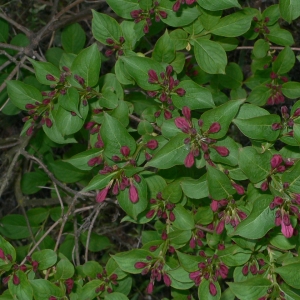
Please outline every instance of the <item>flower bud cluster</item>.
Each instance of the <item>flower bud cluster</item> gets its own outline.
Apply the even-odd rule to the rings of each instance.
[[[189,152],[186,157],[184,161],[185,166],[189,168],[193,166],[195,162],[195,158],[199,156],[201,150],[203,153],[203,157],[210,165],[215,166],[211,160],[210,155],[211,148],[215,149],[218,154],[224,157],[229,156],[229,151],[227,147],[223,146],[218,146],[214,144],[218,141],[217,140],[210,138],[209,135],[219,132],[221,129],[220,123],[216,122],[212,123],[207,131],[202,130],[203,123],[202,119],[198,120],[198,125],[200,129],[200,134],[194,127],[191,118],[191,110],[186,106],[182,108],[183,117],[177,117],[174,121],[177,128],[181,129],[181,131],[185,133],[191,135],[183,141],[189,148]]]
[[[292,128],[293,130],[294,123],[294,119],[298,118],[300,115],[300,108],[297,108],[291,116],[288,112],[288,108],[286,106],[282,106],[281,108],[281,112],[283,120],[281,123],[276,123],[272,124],[272,129],[275,130],[286,128],[287,130],[291,130],[284,135],[288,136],[292,136],[294,135],[294,131],[289,129]]]
[[[218,200],[218,201],[213,199],[210,206],[213,212],[218,213],[214,215],[218,217],[217,218],[215,229],[217,234],[221,234],[223,231],[225,227],[225,225],[229,224],[233,227],[235,227],[243,220],[247,218],[247,214],[238,208],[234,200],[229,201],[226,199]]]
[[[206,238],[205,237],[205,235],[204,231],[198,229],[198,230],[195,231],[197,232],[193,232],[192,235],[192,236],[189,242],[189,246],[191,249],[195,249],[197,245],[200,247],[204,246],[203,245],[202,239]]]
[[[147,92],[150,97],[154,97],[159,100],[162,104],[162,109],[164,112],[164,119],[168,119],[172,118],[172,112],[175,108],[173,104],[172,98],[172,94],[176,94],[181,97],[185,95],[186,91],[182,88],[177,87],[180,82],[171,75],[173,71],[173,67],[170,65],[168,65],[165,72],[163,72],[158,76],[155,70],[149,69],[148,74],[149,77],[148,82],[152,84],[160,84],[160,91],[149,91]],[[154,114],[157,119],[161,113],[161,109]]]
[[[183,4],[191,5],[197,1],[195,0],[176,0],[176,1],[173,6],[172,9],[172,10],[176,12],[181,8],[179,7]]]
[[[150,282],[147,287],[147,292],[148,294],[152,294],[154,287],[155,281],[159,282],[163,280],[164,284],[168,287],[170,286],[172,282],[170,277],[164,269],[164,263],[160,260],[158,260],[153,263],[152,261],[152,257],[147,257],[146,259],[150,262],[139,261],[141,262],[136,262],[134,266],[137,269],[142,269],[141,274],[144,275],[149,274],[149,270],[151,273],[150,278]]]
[[[257,259],[259,260],[254,259],[250,262],[248,262],[243,266],[242,270],[242,274],[245,276],[246,276],[250,273],[249,272],[253,275],[262,274],[265,272],[265,269],[259,269],[259,266],[263,266],[265,265],[265,261],[262,259]]]
[[[228,268],[224,263],[219,260],[217,255],[213,255],[212,257],[206,257],[206,259],[204,262],[200,262],[198,265],[199,270],[192,272],[189,274],[189,278],[194,281],[196,286],[199,286],[202,280],[205,279],[210,281],[209,287],[209,291],[212,296],[216,296],[217,294],[217,289],[214,282],[218,282],[218,277],[222,277],[223,279],[227,279],[229,269]]]
[[[150,198],[150,210],[146,213],[146,218],[150,219],[154,217],[155,216],[162,219],[167,221],[174,222],[176,217],[173,211],[175,207],[175,204],[163,199],[162,196],[161,192],[160,192],[156,195],[156,199],[152,198],[151,200]]]
[[[253,17],[253,21],[257,24],[255,24],[256,27],[254,29],[255,32],[265,35],[270,33],[270,31],[268,27],[267,28],[267,24],[270,20],[269,17],[265,17],[264,20],[258,20],[258,18],[257,17]],[[266,36],[265,39],[267,40]]]
[[[282,86],[281,84],[267,83],[266,85],[271,91],[271,95],[268,99],[266,104],[269,105],[276,105],[282,103],[284,103],[285,99],[282,93]]]
[[[120,56],[124,54],[124,52],[122,48],[125,41],[124,37],[122,35],[119,39],[119,41],[117,41],[111,38],[106,39],[106,41],[108,45],[110,48],[105,51],[105,55],[108,57],[112,55],[113,55],[114,51],[115,52]]]
[[[95,122],[91,121],[85,124],[85,129],[87,129],[90,133],[90,134],[94,135],[92,134],[98,133],[99,138],[97,137],[98,141],[100,138],[101,142],[102,140],[99,134],[100,128],[101,126]],[[102,147],[98,147],[96,148],[100,148],[104,147],[104,145],[103,143]]]
[[[161,19],[163,19],[167,18],[167,14],[164,10],[160,10],[158,6],[159,6],[159,2],[155,0],[154,5],[154,6],[146,10],[140,9],[131,11],[130,14],[132,18],[133,18],[135,23],[138,23],[145,20],[145,24],[143,28],[144,33],[146,34],[149,32],[149,28],[152,24],[151,18],[152,20],[153,16],[156,22],[160,22]]]
[[[106,291],[108,293],[112,293],[113,291],[114,286],[116,286],[118,285],[117,278],[118,280],[118,275],[114,273],[110,275],[108,275],[106,270],[104,269],[103,268],[103,272],[97,274],[97,279],[99,279],[103,281],[100,286],[96,288],[95,292],[98,293]]]

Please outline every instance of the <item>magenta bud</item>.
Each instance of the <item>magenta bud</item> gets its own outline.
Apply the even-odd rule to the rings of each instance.
[[[273,123],[271,127],[273,128],[271,129],[275,131],[281,129],[282,127],[281,123]]]
[[[167,120],[172,118],[172,113],[170,111],[166,110],[164,112],[164,118]]]
[[[110,38],[107,38],[106,40],[107,44],[112,45],[114,44],[114,40]]]
[[[227,148],[223,146],[213,146],[214,149],[223,157],[225,157],[229,155],[229,151],[228,148]]]
[[[80,76],[76,74],[75,73],[74,78],[80,85],[84,85],[85,81],[84,78],[83,78]]]
[[[25,105],[25,109],[30,110],[37,108],[35,107],[37,106],[30,103],[28,103]]]
[[[282,162],[283,160],[281,155],[280,154],[277,154],[273,155],[273,156],[270,163],[271,163],[272,170],[273,169],[274,169],[279,166]]]
[[[195,160],[193,155],[192,152],[189,152],[189,153],[186,157],[184,161],[184,165],[188,168],[191,168],[194,164]]]
[[[26,134],[27,136],[31,136],[33,134],[34,126],[31,126],[27,129]]]
[[[45,122],[47,127],[50,128],[51,128],[53,124],[50,118],[45,118]]]
[[[163,17],[163,19],[167,18],[167,13],[164,11],[160,11],[158,12],[162,19]]]
[[[55,77],[51,74],[47,74],[46,77],[47,80],[52,81],[56,81]]]
[[[141,178],[138,174],[134,174],[133,177],[136,182],[139,183],[141,182]]]
[[[264,191],[268,190],[268,183],[269,182],[265,181],[261,184],[261,190]]]
[[[146,147],[152,150],[156,149],[158,146],[158,142],[155,140],[149,140],[146,145]]]
[[[186,119],[187,118],[181,117],[176,117],[174,121],[177,128],[181,129],[184,133],[188,133],[190,128],[190,124],[189,123]]]
[[[138,191],[136,187],[132,184],[131,184],[129,188],[129,198],[132,203],[137,203],[139,199]]]
[[[147,93],[150,97],[154,98],[158,93],[157,91],[147,91]]]
[[[217,234],[221,234],[223,231],[225,227],[225,222],[223,219],[217,224],[216,228],[216,232]]]
[[[166,72],[167,76],[170,76],[173,71],[173,67],[170,65],[168,65],[166,69]]]
[[[164,284],[167,286],[170,286],[172,282],[171,281],[170,277],[166,274],[164,274],[163,277]]]
[[[235,189],[239,195],[243,195],[245,192],[244,188],[242,186],[235,183],[232,183],[232,185]]]
[[[163,231],[161,236],[162,240],[166,240],[168,237],[168,236],[166,232],[167,231]]]
[[[38,261],[32,261],[33,272],[36,272],[38,269],[39,264]]]
[[[175,13],[176,12],[179,10],[181,3],[181,1],[179,0],[177,0],[173,6],[172,9]]]
[[[210,282],[209,285],[209,291],[212,296],[216,296],[217,292],[217,290],[215,284],[212,282]]]
[[[127,146],[122,146],[120,150],[121,153],[124,157],[128,157],[130,153],[130,148]]]
[[[179,88],[174,91],[178,94],[177,95],[181,97],[185,95],[186,91],[182,88]]]
[[[151,280],[147,287],[147,289],[146,289],[148,294],[152,294],[153,292],[154,286],[154,282],[152,281]]]
[[[192,119],[191,118],[191,111],[189,107],[185,106],[182,108],[182,110],[183,116],[188,120]]]
[[[242,274],[245,276],[247,276],[249,272],[249,268],[248,264],[247,264],[243,266],[242,270]]]
[[[174,222],[176,218],[174,213],[171,211],[169,213],[169,220],[172,222]]]
[[[256,264],[254,264],[250,266],[250,272],[254,275],[256,275],[258,271],[257,268]]]
[[[300,116],[300,108],[297,108],[293,114],[293,117],[297,117]]]
[[[134,266],[136,269],[142,269],[146,267],[147,265],[148,267],[148,263],[144,262],[136,262]]]
[[[282,198],[278,196],[277,196],[273,199],[273,203],[274,202],[276,206],[281,205],[282,205],[284,201],[283,198]]]
[[[270,75],[271,80],[272,79],[275,79],[279,76],[274,72],[272,71]]]
[[[108,194],[109,186],[106,187],[99,192],[97,193],[96,197],[96,201],[99,203],[103,202],[106,198],[107,194]]]
[[[208,131],[208,133],[216,133],[220,131],[221,130],[221,126],[220,123],[216,122],[212,123]]]
[[[151,219],[155,214],[155,210],[153,209],[149,211],[148,211],[146,215],[146,218]]]
[[[15,274],[13,276],[13,284],[15,285],[19,285],[20,284],[20,280],[18,276]]]
[[[110,56],[114,53],[114,50],[112,49],[107,49],[105,52],[105,56],[109,57]]]
[[[153,70],[152,69],[148,71],[148,75],[149,77],[148,82],[151,83],[158,83],[158,78],[157,73]]]

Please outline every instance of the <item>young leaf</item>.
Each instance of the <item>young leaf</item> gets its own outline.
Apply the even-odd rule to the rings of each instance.
[[[295,0],[281,0],[279,3],[279,7],[280,13],[283,19],[290,23],[294,20],[300,16],[300,5],[299,1]]]
[[[68,26],[62,31],[61,38],[62,45],[65,51],[71,53],[78,54],[83,48],[85,44],[86,38],[85,32],[82,28],[78,23],[75,23]]]
[[[220,0],[216,2],[215,1],[203,0],[199,0],[196,2],[198,2],[200,6],[208,10],[216,11],[221,10],[227,9],[229,8],[236,7],[240,8],[241,7],[237,0]]]
[[[158,39],[154,47],[152,54],[152,58],[159,62],[165,63],[169,63],[173,61],[175,57],[175,46],[173,41],[170,37],[168,31],[166,30],[164,34]]]
[[[233,188],[229,178],[221,171],[209,165],[207,165],[207,184],[210,196],[214,199],[216,200],[220,200],[228,197],[236,192],[234,188]]]
[[[225,52],[223,48],[217,43],[207,39],[199,38],[194,40],[194,49],[195,57],[201,69],[207,73],[212,74],[225,74],[225,69],[227,62],[227,57]]]
[[[280,52],[273,64],[273,70],[276,74],[281,75],[286,73],[290,71],[293,67],[295,63],[295,55],[294,53],[288,45],[285,49]]]

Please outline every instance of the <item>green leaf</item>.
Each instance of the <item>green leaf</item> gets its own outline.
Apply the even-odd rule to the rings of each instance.
[[[14,295],[14,299],[31,300],[33,299],[33,290],[29,282],[25,273],[19,270],[15,272],[15,274],[19,279],[20,280],[20,284],[16,285],[13,282],[13,276],[11,276],[9,281],[8,282],[8,287],[11,294]]]
[[[81,170],[90,170],[94,167],[90,167],[88,164],[88,161],[92,158],[100,156],[103,150],[99,150],[98,148],[93,148],[77,154],[68,159],[64,160],[64,161],[69,163],[75,167]]]
[[[294,40],[292,34],[288,31],[284,29],[279,28],[275,26],[275,28],[269,27],[270,31],[270,33],[266,35],[267,39],[273,43],[283,46],[290,46],[294,44]]]
[[[218,281],[212,283],[215,285],[217,292],[215,296],[211,295],[209,287],[211,283],[211,281],[205,279],[201,281],[201,282],[198,289],[198,295],[199,299],[204,300],[219,300],[221,296],[221,289],[219,284]]]
[[[267,292],[268,288],[272,285],[271,281],[261,276],[256,276],[241,282],[227,282],[232,292],[240,299],[247,300],[258,299],[263,296],[267,294]]]
[[[81,76],[85,81],[85,85],[90,86],[90,87],[94,86],[98,83],[101,63],[101,59],[99,50],[98,49],[96,44],[94,42],[94,44],[83,50],[82,50],[74,60],[71,67],[72,74]],[[74,79],[75,83],[80,86]]]
[[[102,273],[103,269],[98,262],[94,261],[87,261],[83,266],[83,272],[88,276],[92,278],[96,278],[96,277],[98,273]]]
[[[0,18],[0,42],[2,42],[7,43],[9,35],[9,27],[8,22],[3,19]]]
[[[277,4],[273,5],[268,6],[263,12],[262,15],[262,19],[265,19],[263,18],[268,17],[269,19],[268,25],[272,25],[277,22],[280,17],[280,14],[279,5]]]
[[[278,249],[285,250],[290,250],[296,247],[297,237],[293,236],[290,238],[286,238],[283,234],[279,233],[278,233],[270,239],[270,243],[275,247]]]
[[[92,24],[92,32],[95,39],[99,41],[103,44],[105,45],[109,45],[109,44],[106,39],[113,39],[115,43],[119,43],[119,40],[122,35],[122,31],[120,26],[118,22],[113,18],[109,16],[106,14],[99,13],[94,10],[92,10],[93,15]]]
[[[101,280],[92,280],[88,282],[83,286],[83,287],[78,293],[78,298],[74,298],[77,299],[95,299],[96,297],[99,293],[96,293],[96,289],[103,283],[105,283]]]
[[[175,209],[174,207],[173,212],[175,216],[175,220],[173,223],[174,226],[179,229],[185,230],[189,229],[193,229],[195,225],[194,222],[194,220],[190,212],[187,211],[182,205],[178,204],[176,204]]]
[[[132,19],[132,18],[130,14],[131,11],[136,10],[140,8],[138,1],[139,0],[108,0],[106,1],[108,4],[116,14],[123,18],[128,19]]]
[[[52,296],[59,298],[64,296],[64,294],[63,290],[48,280],[42,279],[35,279],[33,280],[29,280],[30,284],[33,290],[34,298],[34,299],[39,300],[47,300]]]
[[[188,149],[187,151],[186,146],[184,143],[184,139],[187,138],[187,135],[183,133],[179,133],[174,137],[157,152],[154,156],[146,165],[146,167],[149,166],[156,167],[162,169],[167,169],[173,167],[173,166],[183,164],[184,160],[188,153]]]
[[[300,83],[298,82],[291,82],[293,81],[285,83],[282,86],[282,91],[283,95],[287,97],[288,98],[292,99],[296,99],[296,98],[300,97]]]
[[[182,189],[184,193],[187,197],[195,199],[199,199],[207,197],[209,195],[206,178],[206,174],[198,179],[186,178],[180,180],[180,184]]]
[[[148,82],[149,77],[148,72],[149,70],[153,70],[157,73],[158,77],[160,73],[165,72],[165,71],[159,62],[149,58],[137,56],[131,56],[129,57],[123,56],[119,58],[123,61],[123,62],[127,73],[133,78],[140,87],[146,90],[157,90],[160,88],[159,84],[153,84]]]
[[[300,161],[298,161],[292,168],[285,171],[283,175],[282,176],[282,182],[288,182],[289,184],[289,191],[292,192],[296,193],[300,193]]]
[[[250,259],[252,252],[251,250],[243,249],[239,247],[236,245],[232,245],[223,250],[218,250],[217,253],[218,256],[223,263],[230,267],[232,266],[236,266],[243,265]]]
[[[204,109],[211,108],[215,107],[212,97],[212,95],[210,91],[191,80],[183,80],[185,81],[181,81],[177,88],[182,88],[186,91],[185,95],[181,97],[176,94],[172,95],[172,100],[174,104],[177,108],[182,109],[183,106],[188,106],[191,110],[198,109]]]
[[[113,292],[113,293],[105,295],[104,300],[129,300],[129,298],[123,294],[118,292]]]
[[[269,205],[273,200],[274,197],[271,195],[263,195],[256,199],[254,204],[253,209],[248,217],[239,224],[234,232],[234,235],[238,235],[246,238],[253,239],[257,239],[261,238],[271,229],[275,227],[275,210],[270,210]]]
[[[188,33],[181,29],[176,29],[172,31],[171,31],[169,36],[175,46],[175,50],[181,50],[185,49],[188,44]]]
[[[61,48],[55,47],[51,47],[53,48],[49,48],[45,54],[47,61],[51,63],[57,67],[59,67],[59,63],[63,54],[65,53]]]
[[[103,107],[110,109],[113,109],[117,107],[118,105],[118,98],[116,94],[109,90],[105,90],[102,94],[101,98],[100,98],[98,103]]]
[[[162,22],[170,26],[175,27],[179,27],[187,25],[194,21],[199,15],[199,12],[196,5],[193,6],[181,5],[178,11],[174,12],[172,8],[174,4],[175,3],[168,0],[161,0],[159,4],[158,9],[166,12],[167,14],[167,18],[163,19],[161,19]]]
[[[10,254],[12,258],[12,262],[14,262],[16,259],[16,252],[14,247],[7,241],[1,236],[0,237],[0,249],[2,249],[5,255]],[[1,268],[4,268],[2,267],[8,263],[5,260],[1,259],[0,264]]]
[[[57,83],[60,77],[60,71],[57,67],[52,64],[48,62],[39,62],[29,58],[28,59],[32,64],[35,70],[35,74],[38,81],[43,84],[48,85],[52,85]],[[48,76],[49,74],[55,77],[55,81],[51,81],[46,78],[47,74]]]
[[[103,174],[105,175],[100,174],[96,175],[89,183],[84,189],[84,191],[88,191],[98,189],[100,190],[106,187],[109,183],[111,179],[115,176],[117,172],[112,172],[114,173]]]
[[[252,183],[257,183],[265,179],[270,173],[271,169],[271,165],[270,163],[272,156],[270,152],[258,153],[255,148],[249,147],[244,147],[239,150],[239,165],[241,169],[249,179]]]
[[[165,63],[169,63],[173,61],[175,57],[175,46],[173,41],[170,37],[168,31],[166,30],[164,34],[158,39],[154,47],[152,54],[152,58],[159,62]]]
[[[132,155],[136,148],[136,143],[134,139],[128,132],[124,127],[118,120],[106,113],[104,115],[104,119],[103,123],[101,127],[100,134],[103,140],[104,144],[104,152],[105,156],[111,159],[113,155],[121,155],[120,150],[122,146],[128,146],[130,149],[130,154]]]
[[[193,272],[199,269],[198,265],[199,263],[204,261],[203,257],[199,256],[190,255],[185,253],[180,252],[176,250],[176,253],[178,258],[181,265],[185,270],[189,272]]]
[[[70,278],[74,275],[74,267],[73,265],[68,259],[64,258],[59,261],[56,266],[55,280],[64,280]]]
[[[7,91],[11,101],[12,101],[14,105],[23,110],[25,110],[25,105],[28,104],[33,104],[33,106],[36,102],[40,102],[44,99],[43,98],[40,91],[36,88],[32,86],[16,80],[11,80],[7,82]]]
[[[58,97],[58,102],[60,106],[66,110],[71,112],[72,111],[74,112],[81,117],[81,115],[79,111],[79,104],[80,100],[79,97],[79,93],[77,89],[73,87],[70,87],[65,95],[60,94]]]
[[[291,50],[291,48],[287,46],[285,49],[280,52],[273,64],[273,70],[276,74],[281,75],[286,73],[290,71],[293,67],[295,63],[295,55],[293,50]]]
[[[182,195],[182,191],[180,185],[179,185],[177,180],[176,180],[171,183],[170,183],[163,189],[162,194],[162,198],[167,201],[174,203],[178,203],[181,199]]]
[[[120,192],[117,197],[119,203],[121,207],[127,214],[128,215],[134,219],[136,219],[138,214],[144,211],[146,208],[148,204],[147,191],[147,185],[145,180],[141,177],[141,179],[140,183],[134,183],[134,185],[137,189],[139,198],[138,202],[134,203],[133,204],[130,200],[129,189],[126,188],[124,191],[120,191]]]
[[[39,170],[35,172],[24,173],[21,180],[21,188],[23,193],[27,195],[36,193],[37,192],[41,189],[39,186],[45,186],[49,179],[47,175]]]
[[[142,269],[138,269],[134,266],[136,262],[141,262],[148,263],[152,262],[148,260],[147,257],[153,257],[153,253],[150,252],[143,249],[135,249],[125,252],[121,252],[114,255],[112,257],[123,271],[133,274],[138,274],[142,272]]]
[[[268,42],[266,40],[262,39],[259,39],[255,42],[253,50],[253,55],[257,58],[262,58],[266,56],[269,50],[270,46]]]
[[[215,122],[219,122],[221,126],[221,130],[219,132],[211,134],[208,136],[214,139],[218,139],[223,137],[225,136],[227,132],[231,122],[237,113],[239,109],[239,106],[245,101],[243,100],[231,100],[221,105],[202,114],[201,118],[203,121],[202,131],[207,131],[211,125]]]
[[[281,118],[277,115],[271,114],[272,115],[261,116],[248,119],[234,119],[233,122],[239,129],[244,135],[252,139],[271,141],[275,141],[278,137],[281,131],[277,130],[273,130],[272,128],[272,124],[281,122]]]
[[[222,10],[234,7],[238,7],[239,8],[241,7],[237,0],[220,0],[216,2],[215,1],[205,0],[197,0],[197,1],[201,7],[206,8],[204,9],[215,11]]]
[[[90,236],[90,238],[88,246],[88,250],[92,252],[98,252],[108,248],[111,246],[110,240],[106,236],[100,235],[94,232],[92,232]],[[88,232],[86,231],[80,235],[80,240],[84,246],[85,248],[87,244],[88,235]]]
[[[241,69],[240,66],[235,63],[229,63],[226,67],[225,72],[227,73],[224,75],[218,75],[219,80],[220,84],[221,85],[226,88],[232,89],[236,89],[240,87],[243,83],[243,74]]]
[[[294,20],[300,16],[300,5],[299,1],[295,0],[280,0],[279,5],[279,7],[280,13],[283,19],[290,23]]]
[[[57,256],[55,252],[53,250],[49,249],[45,249],[33,253],[32,256],[32,260],[34,260],[38,262],[39,263],[38,268],[40,270],[45,270],[49,268],[55,264],[57,260]]]
[[[78,54],[80,50],[82,50],[85,44],[86,38],[85,32],[82,28],[78,23],[75,23],[68,26],[62,31],[61,38],[61,42],[64,49],[67,52]]]
[[[258,86],[252,90],[248,98],[247,97],[247,101],[254,105],[262,106],[266,104],[267,100],[270,98],[272,90],[264,84],[259,86]]]
[[[220,200],[228,197],[236,192],[234,188],[233,188],[229,178],[221,171],[209,165],[207,165],[207,184],[210,196],[214,199],[216,200]]]
[[[227,57],[225,51],[221,45],[216,42],[202,38],[194,39],[194,51],[196,60],[201,69],[207,73],[212,74],[225,74],[225,69],[227,62]]]
[[[212,33],[219,36],[231,37],[235,37],[239,36],[243,34],[247,31],[249,30],[253,16],[254,15],[247,14],[246,11],[242,10],[235,13],[233,13],[220,19],[218,23],[213,27],[209,30],[211,34]]]
[[[12,239],[21,239],[26,238],[30,236],[30,233],[25,219],[23,215],[11,214],[4,216],[1,220],[0,233],[5,237]],[[32,224],[31,229],[33,233],[36,233],[39,228],[37,225],[33,225]]]
[[[286,300],[300,300],[300,298],[299,291],[295,290],[291,288],[285,283],[284,282],[280,285],[280,289],[285,293],[285,296]]]

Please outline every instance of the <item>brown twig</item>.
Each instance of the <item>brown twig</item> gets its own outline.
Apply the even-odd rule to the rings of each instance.
[[[0,18],[4,19],[5,20],[12,25],[21,31],[30,39],[33,33],[32,31],[18,23],[10,18],[6,15],[2,13],[0,13]]]
[[[129,117],[131,119],[139,123],[142,121],[142,120],[134,115],[130,114]],[[159,133],[161,133],[161,130],[157,125],[150,123],[153,128]]]

